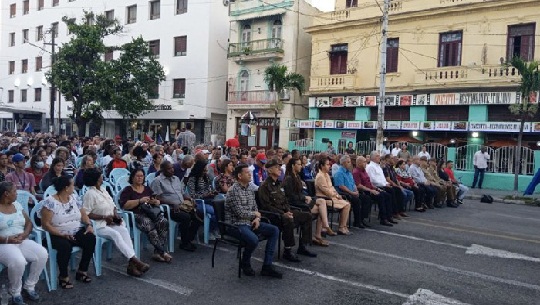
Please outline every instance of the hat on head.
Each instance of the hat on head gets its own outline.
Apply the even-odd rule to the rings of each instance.
[[[23,154],[19,153],[18,153],[14,155],[13,154],[12,161],[12,162],[16,163],[17,162],[23,161],[25,158]]]
[[[270,168],[274,166],[280,166],[280,165],[277,159],[273,159],[269,160],[265,165],[265,168]]]
[[[202,153],[205,154],[210,154],[210,151],[205,149],[206,150],[202,150]]]
[[[122,139],[123,138],[119,135],[116,135],[115,138],[116,141],[121,141]]]
[[[266,155],[263,153],[258,153],[256,156],[256,161],[260,161],[261,163],[265,164],[267,160]]]

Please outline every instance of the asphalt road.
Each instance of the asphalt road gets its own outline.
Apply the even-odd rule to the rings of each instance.
[[[312,247],[319,254],[318,258],[303,258],[302,263],[277,262],[278,267],[284,274],[284,280],[269,279],[259,276],[237,278],[235,249],[227,245],[218,249],[215,268],[211,268],[211,247],[201,246],[194,254],[176,250],[172,264],[151,263],[152,268],[143,278],[135,279],[125,275],[126,263],[115,250],[113,260],[106,263],[102,276],[90,284],[75,282],[75,289],[45,292],[45,285],[41,282],[38,287],[42,293],[40,304],[75,304],[79,305],[112,304],[118,305],[125,304],[309,304],[429,304],[433,305],[454,304],[492,305],[497,304],[540,304],[540,208],[522,205],[492,204],[467,201],[458,209],[447,208],[432,210],[426,213],[410,212],[411,217],[392,228],[381,227],[373,217],[371,230],[352,229],[355,235],[330,237],[331,246],[327,248]],[[151,250],[145,250],[143,259],[149,260]],[[257,272],[261,265],[260,260],[252,263]],[[255,255],[259,260],[262,256],[262,246]],[[1,278],[4,283],[7,277],[4,271]]]

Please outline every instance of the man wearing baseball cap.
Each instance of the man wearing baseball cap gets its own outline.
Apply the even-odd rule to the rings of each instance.
[[[252,166],[254,167],[252,175],[253,183],[258,186],[260,186],[263,181],[267,179],[267,173],[264,167],[267,161],[266,155],[263,153],[258,153],[255,158],[255,164]]]
[[[24,190],[29,192],[35,195],[35,180],[34,175],[25,171],[26,161],[23,154],[19,153],[12,156],[12,162],[15,167],[15,171],[12,172],[6,175],[5,180],[11,182],[16,186],[17,190]]]

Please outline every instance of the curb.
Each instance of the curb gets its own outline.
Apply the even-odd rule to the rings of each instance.
[[[517,204],[526,205],[526,203],[525,202],[521,200],[517,200],[505,199],[501,198],[493,197],[493,202],[509,204]],[[480,200],[482,196],[480,195],[466,195],[465,198],[471,200],[476,200],[480,201]]]

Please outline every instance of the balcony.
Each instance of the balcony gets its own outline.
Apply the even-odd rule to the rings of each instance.
[[[277,93],[272,91],[264,90],[259,90],[255,91],[232,91],[228,93],[228,109],[269,109],[273,106],[277,99]]]
[[[283,40],[279,38],[268,38],[270,39],[255,40],[247,42],[233,43],[229,43],[228,54],[228,58],[231,58],[237,62],[244,62],[264,60],[275,59],[279,59],[283,58]]]
[[[423,86],[429,87],[433,86],[450,85],[455,85],[474,86],[487,84],[492,85],[513,85],[520,81],[520,76],[517,70],[512,67],[506,67],[499,65],[485,65],[483,66],[464,66],[444,67],[420,70],[416,72],[415,85],[420,87]]]
[[[310,92],[319,92],[340,91],[344,91],[354,89],[356,84],[356,74],[335,74],[337,75],[319,76],[315,77],[311,77],[310,82]]]

